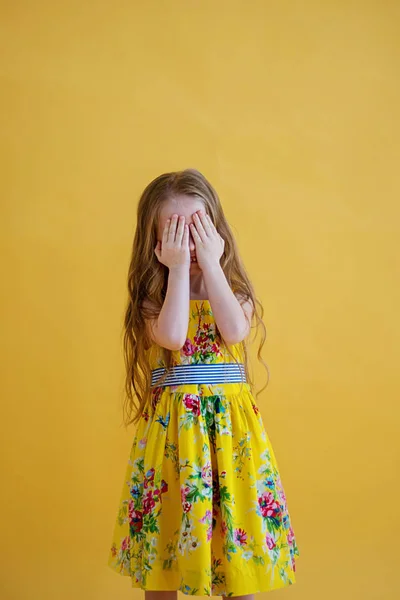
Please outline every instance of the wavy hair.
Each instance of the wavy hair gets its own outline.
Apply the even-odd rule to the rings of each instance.
[[[267,384],[256,393],[257,397],[267,386],[269,379],[269,370],[261,355],[266,338],[266,328],[263,321],[264,310],[261,302],[257,298],[239,254],[233,234],[224,214],[218,195],[212,186],[200,172],[194,169],[162,174],[152,181],[145,189],[140,198],[137,210],[137,221],[127,279],[128,289],[128,298],[123,327],[123,345],[125,368],[125,394],[123,408],[125,426],[137,422],[151,400],[152,393],[151,380],[151,370],[146,351],[152,344],[145,319],[156,318],[160,312],[166,293],[168,277],[168,268],[159,262],[154,252],[157,241],[157,233],[160,211],[164,201],[178,195],[188,195],[197,197],[203,201],[205,209],[225,243],[220,263],[231,289],[241,302],[251,300],[254,308],[251,326],[256,335],[261,329],[261,338],[256,356],[266,369],[268,374]],[[256,390],[249,372],[247,339],[241,342],[246,378],[252,392]],[[165,379],[172,364],[172,350],[162,349],[166,368]],[[226,344],[229,354],[237,361]]]

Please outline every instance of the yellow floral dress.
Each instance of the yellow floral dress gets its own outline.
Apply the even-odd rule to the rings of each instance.
[[[295,561],[299,553],[275,456],[249,384],[235,381],[214,383],[212,373],[233,362],[218,333],[209,300],[191,300],[189,325],[186,343],[180,351],[173,352],[174,364],[185,370],[203,369],[205,383],[192,382],[158,386],[153,389],[151,405],[144,410],[138,423],[128,463],[107,564],[118,573],[130,577],[132,586],[146,590],[179,590],[187,595],[232,596],[268,591],[295,583]],[[153,345],[148,351],[153,374],[164,368],[159,346]],[[243,360],[239,344],[230,348],[239,363]]]

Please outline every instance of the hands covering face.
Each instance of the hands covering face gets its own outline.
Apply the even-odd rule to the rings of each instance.
[[[190,267],[191,261],[189,242],[189,231],[195,244],[195,252],[198,266],[203,270],[218,265],[224,250],[224,241],[217,231],[208,214],[203,210],[199,210],[192,215],[193,222],[189,226],[185,221],[185,217],[175,214],[166,222],[163,232],[162,241],[157,243],[155,250],[156,255],[159,261],[170,269],[175,268]]]

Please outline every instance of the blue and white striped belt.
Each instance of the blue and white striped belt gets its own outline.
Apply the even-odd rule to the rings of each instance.
[[[246,383],[245,366],[241,363],[223,363],[205,364],[178,365],[172,367],[165,380],[161,385],[164,386],[194,384],[241,383]],[[159,368],[152,371],[152,376],[151,385],[154,386],[164,374],[166,370],[165,368]]]

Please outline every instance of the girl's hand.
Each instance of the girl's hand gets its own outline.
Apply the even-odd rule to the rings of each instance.
[[[217,231],[208,214],[201,210],[194,213],[193,218],[194,223],[191,224],[191,232],[196,248],[196,256],[199,267],[204,270],[215,265],[219,265],[220,259],[223,253],[225,243],[223,239]]]
[[[185,216],[180,216],[178,220],[178,215],[174,214],[166,223],[163,232],[162,242],[158,241],[154,251],[159,261],[170,269],[179,268],[190,268],[189,232],[188,226],[185,222]]]

